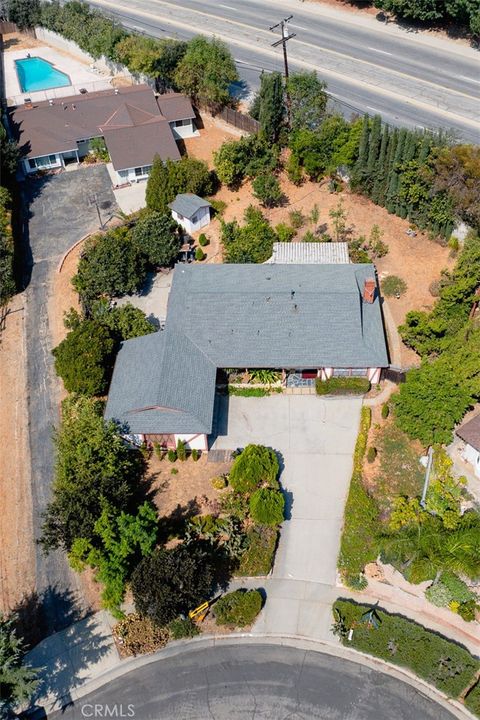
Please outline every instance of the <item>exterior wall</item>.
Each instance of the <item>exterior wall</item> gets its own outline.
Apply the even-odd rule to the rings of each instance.
[[[176,443],[179,440],[183,441],[188,449],[195,449],[204,451],[208,450],[207,436],[204,434],[176,434],[175,437]]]
[[[206,226],[210,223],[210,211],[209,207],[205,207],[199,209],[194,217],[197,219],[195,223],[192,223],[191,220],[180,215],[174,211],[172,211],[172,216],[187,233],[192,233],[197,231]]]
[[[378,384],[380,380],[381,370],[381,368],[369,368],[367,372],[367,377],[372,384]]]
[[[477,477],[480,478],[480,452],[470,445],[466,443],[463,453],[463,457],[467,462],[471,464]]]
[[[189,119],[190,120],[177,121],[182,123],[182,125],[177,125],[175,120],[169,123],[175,139],[183,139],[192,137],[197,133],[196,128],[193,120]]]
[[[134,168],[130,168],[118,171],[116,171],[112,168],[116,175],[118,180],[118,184],[123,185],[121,184],[144,181],[148,179],[148,176],[152,166],[149,165],[141,167],[142,171],[141,175],[137,175]]]
[[[48,159],[48,163],[39,165],[31,169],[28,158],[22,161],[24,171],[28,174],[37,172],[38,170],[45,169],[45,170],[63,167],[63,163],[61,154],[53,154],[46,156],[41,156]],[[38,160],[41,158],[32,158]]]
[[[377,384],[380,380],[381,368],[329,368],[321,368],[319,375],[324,381],[334,376],[339,377],[357,376],[359,377],[366,376],[372,384]]]

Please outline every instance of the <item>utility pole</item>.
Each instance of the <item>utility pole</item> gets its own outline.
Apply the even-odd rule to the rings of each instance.
[[[94,194],[90,196],[89,197],[89,202],[90,206],[95,205],[98,217],[99,223],[99,230],[104,230],[104,225],[102,221],[101,216],[100,209],[97,196],[98,195]]]
[[[288,82],[289,74],[287,50],[287,42],[297,35],[294,33],[289,34],[288,26],[288,22],[294,17],[291,15],[283,19],[278,23],[270,27],[270,32],[280,27],[281,33],[281,39],[271,44],[275,48],[281,44],[283,49],[284,67],[284,71],[286,83]],[[286,90],[287,118],[288,122],[288,126],[290,126],[290,100],[288,90]]]

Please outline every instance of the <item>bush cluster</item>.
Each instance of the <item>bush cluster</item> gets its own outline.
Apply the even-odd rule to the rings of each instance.
[[[350,642],[342,631],[341,638],[344,644],[375,656],[394,664],[407,668],[448,695],[456,698],[468,685],[480,667],[480,662],[471,655],[463,646],[425,628],[409,619],[396,615],[392,615],[381,609],[375,610],[378,623],[378,627],[367,626],[365,615],[371,608],[366,605],[361,605],[349,600],[338,599],[333,606],[337,624],[340,618],[342,626],[347,630],[355,628]]]
[[[376,538],[379,522],[379,514],[377,504],[364,487],[362,479],[362,468],[368,440],[368,433],[371,421],[371,411],[369,407],[362,407],[361,422],[354,453],[354,466],[344,514],[344,526],[342,535],[338,566],[346,583],[349,584],[351,578],[358,577],[367,563],[375,560],[378,553],[378,547]]]
[[[230,472],[229,480],[230,484],[235,491],[243,493],[250,493],[256,490],[262,484],[266,484],[269,488],[278,489],[279,462],[275,453],[272,449],[264,446],[251,444],[247,446],[235,459]]]
[[[370,382],[367,378],[359,377],[333,377],[322,382],[321,378],[316,378],[316,393],[319,395],[358,395],[367,393],[370,389]]]
[[[261,593],[257,590],[238,590],[224,595],[214,604],[213,612],[218,625],[224,625],[232,627],[244,627],[253,623],[260,611],[263,603]]]
[[[467,621],[475,620],[476,596],[458,576],[451,572],[443,572],[440,576],[425,592],[425,596],[430,602],[439,607],[449,607]]]
[[[252,526],[247,533],[247,541],[246,548],[241,558],[240,563],[236,574],[240,576],[250,577],[257,576],[265,576],[269,574],[272,568],[278,536],[278,531],[275,527],[261,526]]]

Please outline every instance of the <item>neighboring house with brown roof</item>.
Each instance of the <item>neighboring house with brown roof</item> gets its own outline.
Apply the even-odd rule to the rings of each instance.
[[[456,431],[456,435],[464,441],[465,445],[462,455],[465,460],[472,465],[476,476],[480,479],[480,412],[470,420],[459,427]]]
[[[22,165],[26,173],[32,173],[42,169],[61,168],[70,163],[77,163],[90,152],[90,140],[103,137],[109,153],[115,177],[119,185],[146,179],[152,166],[154,155],[158,154],[164,161],[181,159],[176,139],[194,136],[196,132],[194,122],[195,114],[188,98],[176,93],[172,93],[157,97],[147,85],[137,85],[129,87],[84,94],[40,102],[29,102],[24,105],[10,109],[11,128],[23,153]]]

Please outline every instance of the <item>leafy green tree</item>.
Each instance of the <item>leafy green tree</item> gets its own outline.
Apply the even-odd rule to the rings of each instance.
[[[284,97],[283,82],[281,73],[277,72],[268,73],[262,72],[261,77],[261,84],[256,103],[258,107],[258,119],[260,123],[260,137],[269,144],[277,143],[284,118]]]
[[[214,37],[210,39],[201,35],[196,35],[188,44],[185,54],[178,64],[174,76],[175,85],[183,92],[198,100],[214,103],[225,104],[230,100],[229,86],[238,80],[238,75],[235,64],[229,49],[224,42]]]
[[[96,302],[92,308],[92,319],[103,325],[109,329],[116,342],[117,346],[122,341],[146,335],[155,332],[155,328],[140,309],[135,307],[130,303],[120,306],[111,308],[108,301],[101,300]]]
[[[0,165],[1,175],[4,184],[12,179],[17,169],[20,153],[16,142],[8,138],[6,131],[2,123],[0,121]]]
[[[230,141],[223,144],[218,151],[214,152],[214,161],[216,171],[219,181],[232,188],[237,188],[246,177],[255,177],[262,173],[272,172],[276,168],[278,160],[278,153],[276,149],[270,147],[262,140],[254,135],[241,138],[237,141]]]
[[[251,517],[256,523],[269,526],[280,524],[284,519],[285,499],[281,491],[268,488],[260,488],[251,495],[249,504]]]
[[[275,207],[281,204],[284,196],[277,178],[273,175],[269,174],[270,175],[260,175],[253,180],[252,187],[254,196],[261,202],[264,207],[270,208]]]
[[[210,597],[214,586],[215,570],[215,557],[209,552],[201,541],[196,541],[195,544],[181,544],[170,550],[162,548],[155,550],[152,555],[144,558],[137,567],[132,576],[131,586],[136,607],[139,613],[149,618],[161,628],[182,614],[186,614]]]
[[[7,7],[8,19],[16,24],[20,30],[33,27],[36,25],[40,16],[40,0],[7,0]]]
[[[144,461],[140,451],[128,446],[120,435],[117,426],[112,422],[105,423],[102,416],[103,407],[99,401],[81,396],[64,400],[61,426],[54,434],[55,454],[55,474],[53,486],[53,497],[44,514],[41,542],[46,552],[59,547],[70,552],[75,538],[93,538],[95,524],[102,512],[100,502],[102,498],[116,509],[118,513],[135,511],[142,493],[141,482],[144,470]]]
[[[344,239],[347,227],[347,215],[346,211],[344,207],[342,197],[339,201],[336,207],[331,209],[329,212],[329,217],[331,218],[334,231],[334,236],[336,242],[340,241]]]
[[[244,449],[235,459],[230,472],[229,483],[235,491],[246,493],[251,492],[264,484],[271,488],[276,489],[278,488],[279,463],[275,452],[270,448],[261,445],[249,444]]]
[[[401,384],[399,394],[394,397],[396,420],[398,424],[410,437],[417,438],[426,446],[436,443],[447,443],[451,441],[453,425],[461,420],[473,400],[472,393],[467,384],[458,377],[458,371],[441,359],[434,362],[425,362],[420,368],[408,371],[405,383]]]
[[[276,233],[260,211],[252,206],[248,207],[244,215],[246,222],[241,228],[236,221],[222,224],[222,241],[224,248],[224,260],[228,263],[263,263],[272,256],[273,244],[277,239]]]
[[[88,396],[101,395],[106,392],[113,364],[115,342],[108,328],[93,320],[86,319],[68,333],[64,340],[52,351],[55,359],[55,368],[57,375],[61,377],[68,392],[77,393]]]
[[[15,614],[5,615],[0,612],[0,685],[1,689],[0,702],[0,717],[5,718],[15,717],[14,708],[18,704],[29,700],[38,685],[37,670],[24,663],[25,650],[22,639],[18,637],[15,627],[18,618]]]
[[[178,226],[170,214],[164,214],[152,211],[140,219],[137,223],[132,234],[132,240],[139,252],[145,256],[149,265],[155,267],[162,267],[169,266],[175,261],[178,256],[181,244],[180,236],[178,230]]]
[[[6,304],[15,291],[15,284],[13,270],[13,241],[11,227],[11,217],[10,208],[11,200],[10,195],[6,188],[0,186],[0,307]]]
[[[299,158],[295,154],[291,153],[289,157],[285,166],[288,178],[293,184],[297,185],[301,185],[303,178],[303,171],[300,162]]]
[[[449,529],[455,529],[459,526],[461,517],[461,508],[462,492],[466,483],[466,478],[462,477],[458,478],[453,477],[451,470],[453,462],[442,447],[435,448],[432,472],[432,478],[429,485],[426,497],[426,503],[425,507],[427,511],[441,519],[445,527]]]
[[[467,145],[463,144],[445,147],[439,150],[434,163],[434,180],[433,184],[435,191],[446,192],[453,202],[454,210],[468,223],[480,228],[480,147],[475,145]]]
[[[128,227],[124,226],[108,231],[103,235],[97,235],[87,241],[78,265],[77,273],[72,280],[73,285],[79,294],[84,305],[89,309],[94,301],[103,296],[109,298],[133,293],[140,287],[146,276],[145,262],[131,238],[131,233]]]
[[[178,193],[192,193],[201,196],[209,195],[213,190],[213,179],[207,165],[204,161],[186,156],[175,162],[168,160],[164,163],[159,157],[155,156],[150,174],[147,182],[146,195],[146,204],[148,209],[162,213],[168,212],[168,204],[172,202]]]
[[[94,536],[90,538],[75,538],[69,556],[69,561],[74,570],[80,572],[89,566],[97,570],[96,580],[103,584],[102,605],[117,616],[121,616],[120,606],[124,598],[126,583],[135,567],[142,558],[151,555],[157,542],[158,528],[157,512],[148,501],[139,506],[137,515],[120,512],[103,500],[101,514],[94,526]]]
[[[290,103],[290,126],[293,131],[304,129],[315,130],[320,126],[324,118],[328,99],[326,93],[326,83],[320,80],[315,71],[303,71],[290,74],[286,86],[286,91],[288,95]]]
[[[161,46],[157,39],[135,34],[130,34],[115,45],[115,51],[116,59],[121,63],[127,66],[130,72],[144,74],[152,77],[156,77],[156,70],[159,63],[162,52]]]
[[[393,14],[400,18],[432,24],[441,23],[445,24],[453,22],[469,27],[472,33],[478,33],[480,29],[479,24],[479,9],[477,0],[375,0],[375,6]]]

